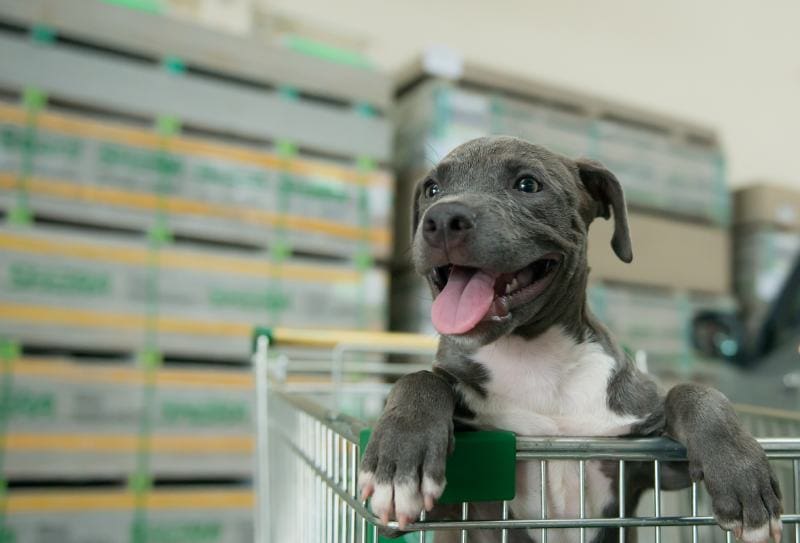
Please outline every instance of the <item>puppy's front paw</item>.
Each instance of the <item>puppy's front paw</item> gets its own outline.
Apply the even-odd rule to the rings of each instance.
[[[712,505],[715,517],[721,527],[732,532],[736,538],[747,543],[767,543],[771,537],[776,542],[781,540],[782,528],[780,517],[782,510],[780,488],[763,450],[751,436],[745,436],[731,444],[727,444],[711,454],[705,454],[702,464],[695,461],[689,462],[693,480],[704,478],[706,486],[712,499]]]
[[[385,523],[396,519],[401,529],[418,519],[423,508],[429,512],[444,490],[446,459],[452,447],[452,421],[445,421],[421,426],[416,422],[389,413],[383,417],[374,430],[361,463],[358,481],[362,499],[370,498],[371,510]]]

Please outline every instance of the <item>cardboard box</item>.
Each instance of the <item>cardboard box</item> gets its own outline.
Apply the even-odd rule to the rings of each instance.
[[[634,115],[623,107],[624,115],[606,104],[602,109],[580,107],[594,102],[589,97],[579,99],[573,96],[573,107],[560,107],[536,94],[538,88],[530,88],[531,95],[526,101],[520,91],[508,97],[502,91],[492,92],[492,84],[485,81],[481,91],[469,86],[467,74],[467,85],[430,77],[401,96],[395,118],[398,128],[395,144],[395,162],[402,176],[410,178],[436,163],[455,147],[471,139],[492,134],[503,134],[516,136],[572,158],[587,157],[599,160],[615,173],[623,183],[630,206],[720,225],[729,224],[730,200],[726,184],[723,154],[708,131],[638,112]],[[400,185],[398,201],[402,210],[404,188]]]
[[[187,236],[266,246],[280,241],[306,253],[346,257],[365,252],[384,260],[390,253],[393,180],[386,171],[361,172],[355,166],[297,155],[287,157],[250,145],[239,145],[177,135],[165,142],[154,131],[135,126],[52,112],[39,113],[34,127],[27,127],[25,110],[0,103],[0,207],[11,208],[16,202],[20,172],[26,171],[25,193],[29,204],[35,213],[54,218],[144,230],[152,227],[161,213],[172,231]]]
[[[619,260],[610,246],[613,230],[613,220],[596,219],[590,228],[588,250],[591,281],[610,281],[647,286],[698,291],[717,294],[728,294],[731,289],[729,230],[723,228],[690,223],[632,212],[629,217],[634,259],[632,263],[627,264]]]
[[[250,487],[201,486],[189,489],[165,487],[150,491],[144,497],[144,507],[137,513],[135,495],[130,490],[85,488],[63,488],[8,491],[5,498],[6,506],[3,527],[3,540],[20,543],[45,542],[95,543],[99,541],[111,543],[125,543],[138,540],[156,542],[249,543],[253,541],[253,508],[256,500]],[[134,536],[134,530],[141,532],[140,539]]]
[[[800,191],[763,183],[738,189],[734,194],[734,222],[737,226],[759,224],[767,224],[783,229],[800,232]]]
[[[196,355],[212,353],[246,359],[249,354],[249,336],[255,324],[338,329],[385,329],[387,288],[386,271],[376,267],[358,269],[352,264],[336,264],[303,257],[274,262],[266,252],[209,248],[186,243],[173,243],[153,252],[145,240],[117,235],[79,234],[70,229],[37,227],[26,229],[0,228],[0,332],[2,336],[36,344],[68,345],[83,348],[135,349],[143,346],[148,331],[158,333],[162,350]]]

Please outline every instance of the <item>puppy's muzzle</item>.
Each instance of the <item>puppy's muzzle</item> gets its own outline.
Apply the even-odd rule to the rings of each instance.
[[[454,249],[464,244],[468,240],[476,226],[476,214],[466,205],[456,202],[442,202],[431,207],[425,215],[422,226],[423,238],[430,247],[437,249]]]

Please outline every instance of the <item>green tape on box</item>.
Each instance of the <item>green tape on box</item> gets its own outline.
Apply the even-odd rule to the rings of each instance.
[[[368,59],[359,53],[331,46],[324,43],[299,36],[293,35],[289,35],[282,38],[282,43],[286,48],[305,55],[319,58],[327,61],[341,64],[363,69],[372,69],[372,64]]]
[[[173,236],[171,230],[166,224],[165,220],[162,218],[148,230],[148,239],[151,245],[155,247],[159,247],[171,244],[173,240]]]
[[[25,107],[28,111],[37,112],[44,108],[47,102],[47,93],[35,87],[26,87],[23,92],[22,100]]]
[[[279,96],[283,98],[292,101],[296,101],[299,97],[299,91],[295,87],[287,86],[281,86],[278,90]]]
[[[298,150],[296,144],[288,140],[281,139],[276,142],[276,153],[281,157],[288,158],[297,156]]]
[[[449,504],[465,502],[478,502],[512,500],[515,496],[516,438],[513,433],[502,431],[477,431],[475,432],[456,432],[454,452],[447,460],[446,473],[447,485],[438,503]],[[365,429],[360,432],[360,449],[362,456],[371,435],[371,429]]]
[[[182,58],[175,56],[170,55],[163,58],[162,62],[162,66],[167,72],[172,74],[181,75],[186,72],[186,65]]]
[[[376,111],[370,104],[361,102],[356,104],[354,108],[357,113],[362,116],[370,118],[376,116]]]
[[[0,360],[8,361],[18,359],[21,353],[21,349],[19,343],[15,341],[11,340],[0,340]]]
[[[366,251],[360,251],[355,255],[354,259],[354,263],[357,270],[361,272],[365,272],[374,265],[374,260],[370,253]]]
[[[156,130],[160,135],[168,137],[178,135],[181,129],[181,125],[180,121],[177,117],[168,115],[161,115],[156,120]]]
[[[131,475],[128,481],[128,487],[133,494],[140,497],[148,492],[152,487],[152,479],[147,474],[141,473],[136,473]]]
[[[270,255],[273,260],[280,261],[286,260],[288,258],[292,255],[293,249],[292,245],[284,240],[276,240],[270,247]]]
[[[151,349],[144,349],[139,354],[139,360],[143,367],[144,368],[149,370],[156,369],[160,367],[163,361],[162,355],[158,351]]]
[[[374,159],[365,156],[357,157],[357,162],[356,164],[359,171],[364,172],[370,172],[376,170],[376,163]]]
[[[28,226],[32,224],[33,220],[33,213],[27,206],[17,206],[9,210],[7,217],[7,223],[18,226]]]
[[[31,39],[37,42],[42,43],[51,43],[55,41],[56,35],[56,31],[51,27],[44,25],[37,24],[31,27],[30,33]]]
[[[103,0],[104,2],[140,11],[155,13],[159,13],[163,11],[161,0]]]

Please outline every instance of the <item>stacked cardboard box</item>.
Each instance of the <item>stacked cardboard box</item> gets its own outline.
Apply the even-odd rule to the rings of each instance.
[[[24,490],[10,490],[5,495],[6,518],[3,527],[4,540],[21,542],[58,541],[77,543],[105,542],[122,543],[133,541],[185,541],[215,543],[240,543],[253,541],[252,508],[255,501],[253,494],[248,488],[236,487],[222,489],[211,486],[188,488],[165,487],[139,495],[125,488],[79,490],[68,488]]]
[[[4,50],[0,85],[21,97],[22,105],[0,104],[0,208],[16,228],[12,236],[28,236],[47,246],[35,257],[8,246],[4,297],[10,304],[0,330],[10,339],[47,340],[46,327],[53,327],[56,344],[64,334],[56,315],[36,313],[38,327],[23,323],[39,288],[59,273],[75,275],[102,260],[93,277],[119,275],[105,297],[94,292],[94,301],[52,296],[48,305],[97,313],[80,321],[105,321],[102,310],[129,318],[135,336],[145,306],[158,306],[159,319],[179,318],[204,322],[205,340],[237,336],[237,358],[247,358],[248,348],[240,329],[247,323],[382,328],[383,271],[373,263],[387,258],[391,245],[392,178],[380,167],[389,157],[389,124],[380,113],[389,101],[389,84],[381,74],[270,48],[242,38],[212,33],[198,27],[87,0],[66,11],[60,3],[43,0],[24,5],[4,5],[1,15],[15,28],[48,26],[49,46],[41,47],[13,32],[0,35]],[[88,325],[81,338],[86,348],[119,338],[104,326]],[[195,273],[217,260],[205,287],[194,281]],[[73,252],[50,259],[62,236]],[[130,244],[121,238],[109,239],[106,232],[130,232]],[[292,275],[299,271],[319,282],[317,288]],[[120,53],[112,60],[98,52],[111,45]],[[132,27],[153,40],[130,40]],[[236,50],[237,62],[225,64],[219,58]],[[64,225],[61,230],[42,231],[40,224]],[[204,48],[212,42],[220,46],[212,56]],[[178,268],[168,264],[173,257],[185,260]],[[175,342],[165,341],[156,348],[172,349]],[[71,36],[69,42],[58,41],[59,31]],[[131,337],[122,335],[119,343],[129,347]],[[158,286],[149,285],[149,275],[158,276]],[[29,281],[26,294],[20,291],[20,281]],[[315,72],[322,81],[311,81],[307,74]],[[231,349],[215,350],[231,357]],[[102,16],[103,25],[91,24]]]
[[[137,2],[35,0],[0,3],[0,212],[5,224],[0,230],[0,380],[3,406],[14,405],[1,427],[0,485],[6,489],[0,531],[17,541],[252,541],[253,404],[249,372],[250,336],[253,325],[377,329],[385,328],[387,275],[382,265],[391,253],[392,179],[386,168],[390,155],[391,125],[384,115],[390,100],[389,78],[364,66],[327,61],[237,33],[215,32],[191,23],[117,5]],[[205,12],[222,2],[201,2]],[[191,490],[168,486],[191,483]],[[80,488],[84,482],[104,487]]]
[[[414,64],[400,77],[396,121],[395,159],[398,169],[398,210],[410,208],[413,185],[434,164],[463,141],[491,134],[510,134],[539,144],[570,157],[589,157],[601,161],[621,179],[628,203],[634,252],[633,264],[621,263],[609,248],[613,223],[599,220],[590,228],[589,256],[592,305],[607,300],[597,311],[627,347],[633,350],[644,349],[657,358],[686,360],[691,352],[688,327],[694,307],[728,307],[730,303],[729,240],[727,228],[730,208],[722,154],[713,132],[703,127],[584,94],[517,77],[433,51]],[[396,218],[394,271],[392,281],[392,325],[406,330],[431,331],[429,320],[430,293],[408,268],[409,214],[399,211]]]
[[[755,329],[761,323],[770,304],[774,300],[800,254],[800,192],[767,184],[756,184],[739,190],[735,192],[734,225],[734,277],[735,291],[741,303],[744,316],[750,327]]]
[[[11,410],[6,424],[4,470],[6,480],[123,479],[133,472],[142,446],[149,452],[150,473],[154,477],[194,477],[249,478],[253,457],[253,378],[247,368],[212,369],[194,364],[168,364],[150,373],[130,362],[45,356],[24,356],[3,367],[2,378],[13,380]],[[142,443],[139,434],[142,412],[148,413],[147,421],[153,433]],[[148,406],[143,391],[150,377],[157,392]]]

